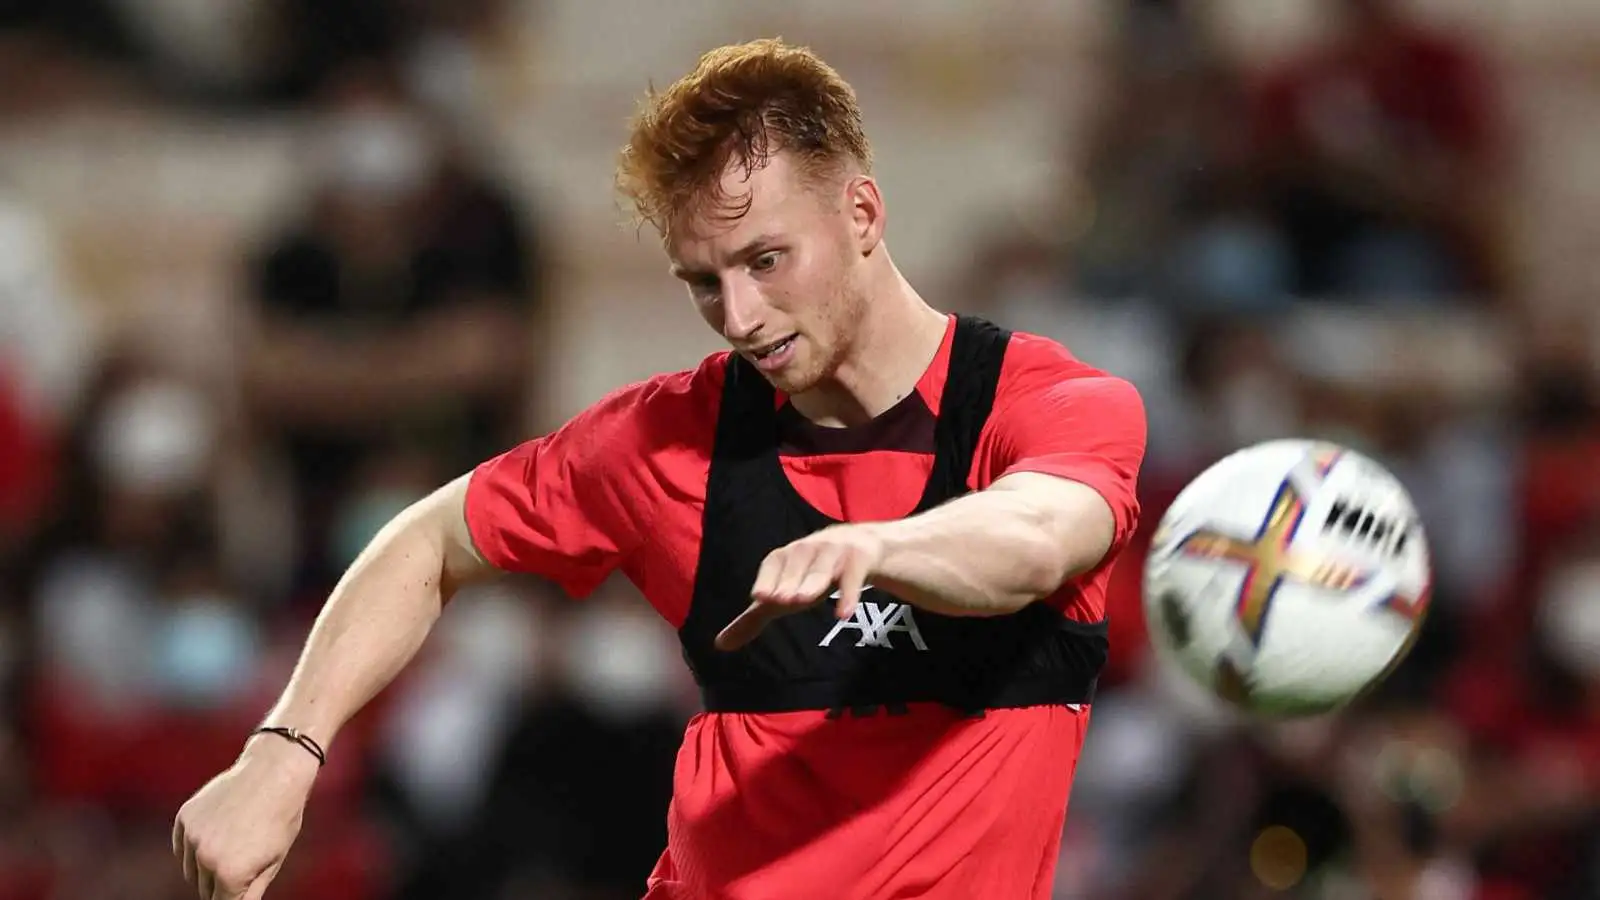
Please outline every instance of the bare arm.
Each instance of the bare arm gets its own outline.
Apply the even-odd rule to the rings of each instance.
[[[459,586],[495,571],[474,550],[464,519],[466,475],[408,508],[382,529],[345,574],[317,619],[291,679],[265,724],[295,728],[327,748],[342,726],[401,671],[421,646],[449,597]],[[185,877],[206,898],[260,900],[278,872],[298,834],[318,766],[311,754],[273,734],[252,737],[236,762],[201,788],[179,811],[173,827],[173,853],[182,861]]]
[[[451,595],[462,585],[496,573],[474,548],[464,518],[467,476],[461,476],[407,509],[382,529],[346,572],[318,617],[285,692],[266,718],[266,724],[295,727],[327,748],[345,722],[393,680],[417,652]]]
[[[912,604],[944,615],[995,616],[1011,613],[1054,593],[1065,581],[1100,564],[1114,541],[1115,519],[1109,503],[1092,487],[1052,475],[1023,472],[1002,477],[988,488],[916,516],[893,522],[835,525],[781,548],[764,559],[752,592],[753,603],[718,635],[717,647],[734,650],[754,640],[767,623],[820,602],[834,585],[838,586],[837,616],[853,616],[865,585],[869,582]]]
[[[1007,614],[1054,593],[1064,582],[1097,566],[1112,546],[1116,524],[1109,504],[1097,491],[1083,484],[1044,474],[1024,472],[1005,476],[985,490],[970,494],[917,516],[873,526],[883,542],[883,555],[873,577],[882,587],[916,605],[946,615],[990,616]]]
[[[1006,472],[986,488],[899,521],[842,524],[827,528],[773,551],[763,560],[751,592],[752,604],[719,634],[716,646],[731,651],[755,639],[768,622],[820,603],[836,589],[836,614],[842,619],[855,615],[863,588],[869,583],[915,605],[944,615],[1001,616],[1058,592],[1066,581],[1102,565],[1120,530],[1131,529],[1138,508],[1133,491],[1145,445],[1145,418],[1136,389],[1124,380],[1081,372],[1081,366],[1054,345],[1022,343],[1017,347],[1019,372],[1009,391],[1011,399],[991,416],[991,439],[984,446],[989,471]]]

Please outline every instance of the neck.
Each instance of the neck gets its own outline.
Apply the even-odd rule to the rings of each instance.
[[[820,426],[843,427],[861,424],[883,413],[912,392],[938,352],[947,331],[947,316],[929,306],[886,257],[883,271],[869,284],[861,320],[853,325],[853,340],[832,375],[805,393],[790,399],[797,411]]]

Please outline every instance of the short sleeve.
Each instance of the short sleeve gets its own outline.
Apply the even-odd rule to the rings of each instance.
[[[1059,346],[1040,338],[1022,337],[1014,339],[1016,353],[1009,353],[994,409],[979,448],[978,472],[986,484],[1012,473],[1031,472],[1052,475],[1087,485],[1105,498],[1114,516],[1115,532],[1109,558],[1121,550],[1136,529],[1139,512],[1137,483],[1146,447],[1146,419],[1143,403],[1134,385],[1079,362]]]
[[[476,467],[468,482],[465,516],[473,542],[488,562],[503,570],[539,575],[551,579],[576,598],[587,595],[620,566],[639,543],[653,498],[629,473],[648,440],[640,413],[643,386],[633,386],[614,393],[550,434],[525,443]]]

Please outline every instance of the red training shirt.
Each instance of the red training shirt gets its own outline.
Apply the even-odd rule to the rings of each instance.
[[[827,720],[822,712],[700,714],[691,719],[677,760],[667,848],[651,880],[650,898],[717,898],[1049,897],[1071,780],[1088,721],[1088,710],[1060,707],[996,710],[973,720],[937,704],[912,704],[907,715]],[[488,561],[504,570],[542,574],[581,598],[619,568],[674,629],[684,621],[693,594],[702,512],[728,352],[711,355],[697,369],[659,376],[615,391],[558,430],[481,464],[469,481],[465,516],[475,544]],[[1017,332],[1008,346],[992,412],[982,432],[968,486],[978,491],[1009,472],[1041,472],[1085,483],[1106,498],[1116,523],[1112,550],[1098,567],[1070,582],[1048,601],[1079,622],[1104,619],[1107,569],[1134,529],[1138,513],[1135,486],[1146,440],[1143,406],[1132,385],[1080,362],[1052,340]],[[955,321],[953,316],[943,344],[913,393],[879,418],[859,427],[829,430],[787,415],[780,458],[797,491],[822,513],[848,522],[902,518],[916,506],[933,466],[933,427],[945,381]]]

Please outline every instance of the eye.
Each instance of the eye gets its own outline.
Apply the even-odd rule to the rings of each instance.
[[[720,291],[720,280],[715,276],[704,276],[706,277],[695,278],[689,281],[689,286],[691,293],[695,298],[703,300],[714,299]]]
[[[753,259],[750,266],[753,271],[760,272],[767,272],[776,268],[781,251],[773,250],[764,252]]]

